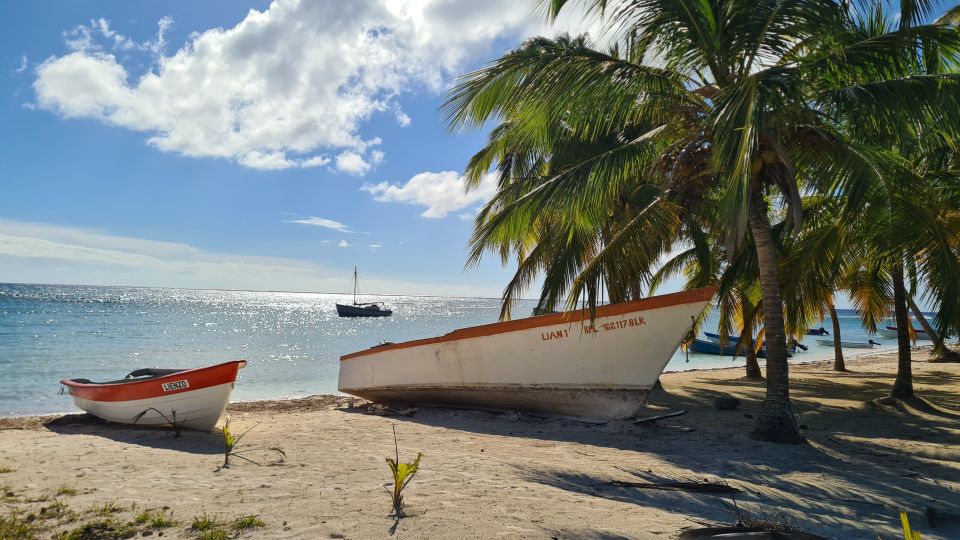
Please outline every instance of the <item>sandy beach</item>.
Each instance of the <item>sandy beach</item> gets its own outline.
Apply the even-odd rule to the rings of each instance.
[[[31,522],[42,539],[105,519],[127,526],[126,535],[198,538],[189,525],[202,515],[224,522],[225,538],[627,538],[670,538],[700,522],[733,523],[732,495],[642,488],[634,484],[710,480],[737,488],[736,505],[748,516],[773,518],[829,538],[902,538],[898,513],[904,509],[923,538],[960,538],[960,519],[942,519],[960,513],[960,364],[929,363],[926,351],[916,351],[913,369],[918,401],[890,406],[872,401],[886,395],[896,369],[895,355],[885,354],[848,361],[849,373],[835,374],[826,363],[792,367],[792,393],[808,445],[784,446],[752,441],[746,436],[763,394],[763,382],[741,381],[741,368],[665,374],[647,409],[650,415],[683,409],[689,414],[652,423],[594,425],[513,414],[420,408],[406,416],[369,415],[363,401],[338,396],[232,404],[227,413],[236,432],[256,426],[243,440],[252,446],[280,446],[287,460],[276,464],[273,452],[245,453],[263,466],[236,460],[231,468],[221,470],[223,441],[219,433],[186,432],[176,439],[172,431],[108,425],[84,415],[0,419],[0,477],[2,514]],[[405,494],[409,518],[394,521],[385,487],[390,477],[384,458],[395,454],[391,427],[395,425],[403,460],[424,452],[421,469]],[[135,521],[151,509],[177,523],[159,529]],[[718,394],[741,398],[739,410],[717,411],[712,403]],[[257,515],[263,527],[231,529],[238,518]],[[926,517],[929,506],[942,518],[931,525]]]

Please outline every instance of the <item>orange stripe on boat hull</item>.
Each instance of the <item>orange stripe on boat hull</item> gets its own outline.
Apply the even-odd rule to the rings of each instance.
[[[459,329],[439,337],[429,338],[379,346],[341,356],[341,361],[387,351],[450,341],[481,337],[566,323],[580,322],[591,318],[590,310],[578,310],[567,312],[551,314],[484,325]],[[708,301],[713,297],[716,287],[711,286],[702,288],[657,296],[615,304],[610,304],[596,307],[594,316],[598,318],[614,316],[634,312],[690,303]]]
[[[86,400],[104,402],[116,402],[147,399],[178,394],[234,382],[239,369],[248,363],[244,360],[236,360],[208,367],[191,369],[169,375],[143,380],[110,384],[82,383],[64,379],[60,382],[67,387],[71,395]],[[164,383],[174,383],[180,381],[187,381],[186,387],[164,391],[163,387]]]

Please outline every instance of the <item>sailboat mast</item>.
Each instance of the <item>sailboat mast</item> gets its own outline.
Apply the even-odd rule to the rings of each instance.
[[[353,302],[355,306],[356,304],[357,281],[357,267],[355,267],[354,274],[354,281]]]

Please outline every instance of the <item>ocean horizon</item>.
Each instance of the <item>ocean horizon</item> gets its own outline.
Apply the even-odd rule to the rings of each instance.
[[[393,317],[369,319],[339,318],[333,304],[352,300],[352,294],[112,286],[0,283],[0,362],[4,375],[0,383],[0,417],[60,413],[75,410],[69,396],[59,394],[61,379],[82,377],[94,380],[118,379],[135,369],[147,367],[176,368],[197,367],[242,358],[249,363],[239,374],[233,401],[291,398],[317,394],[336,394],[340,356],[388,341],[397,342],[441,335],[459,328],[497,322],[500,310],[500,298],[381,294],[366,294],[356,297],[363,302],[385,302],[393,311]],[[677,349],[665,371],[680,371],[744,366],[744,359],[683,352]],[[854,310],[837,310],[845,339],[865,339],[869,337]],[[795,354],[791,362],[809,362],[833,358],[833,348],[818,345],[812,338],[804,342],[810,350]],[[514,318],[529,317],[537,301],[522,299],[514,309]],[[846,356],[896,349],[894,341],[875,349],[845,352]],[[703,331],[714,331],[717,321],[713,314],[703,326]],[[821,325],[831,328],[829,319]]]

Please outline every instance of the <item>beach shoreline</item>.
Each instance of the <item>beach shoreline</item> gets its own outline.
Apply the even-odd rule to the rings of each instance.
[[[387,538],[392,526],[396,537],[467,538],[513,537],[526,538],[668,538],[697,521],[731,523],[729,495],[638,489],[630,483],[707,479],[738,488],[737,506],[754,514],[779,515],[788,522],[824,537],[864,538],[893,537],[898,530],[901,509],[926,539],[960,536],[960,523],[946,522],[930,528],[924,518],[926,507],[960,515],[960,366],[926,362],[927,352],[916,350],[913,374],[919,400],[901,405],[882,405],[896,370],[896,356],[886,353],[850,358],[847,373],[833,373],[828,363],[791,365],[792,396],[808,442],[798,447],[752,442],[747,436],[766,384],[742,379],[742,367],[665,373],[642,416],[687,409],[686,415],[650,424],[619,422],[601,425],[520,415],[423,407],[397,416],[369,415],[362,399],[333,395],[231,403],[227,414],[235,431],[252,429],[243,441],[253,446],[283,448],[288,458],[279,464],[268,450],[249,454],[263,466],[241,462],[222,470],[222,435],[187,431],[178,439],[168,430],[109,425],[79,414],[0,418],[0,471],[4,514],[37,515],[58,500],[76,514],[72,522],[40,517],[45,537],[102,517],[95,510],[109,504],[119,509],[108,518],[132,524],[143,509],[164,509],[177,524],[163,530],[166,538],[196,538],[188,526],[196,516],[214,516],[226,523],[253,514],[266,525],[238,535],[253,538]],[[412,459],[420,450],[426,455],[405,496],[412,517],[396,522],[389,518],[389,497],[382,491],[390,476],[384,458],[394,454],[392,428],[396,428],[401,459]],[[713,398],[735,396],[743,403],[737,411],[716,411]]]

